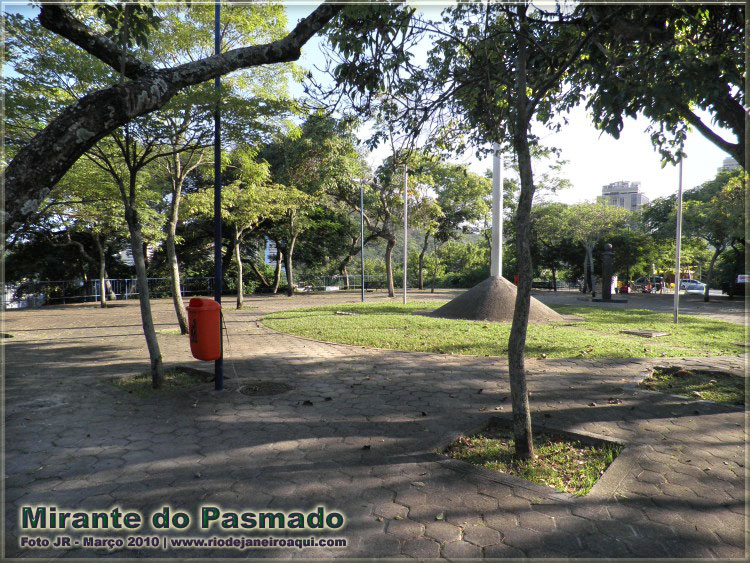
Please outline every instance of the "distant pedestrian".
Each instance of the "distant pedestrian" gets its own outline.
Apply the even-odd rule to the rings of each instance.
[[[659,282],[659,292],[661,295],[664,291],[665,287],[665,283],[663,280]]]

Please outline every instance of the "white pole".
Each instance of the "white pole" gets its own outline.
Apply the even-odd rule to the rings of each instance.
[[[361,261],[361,301],[365,302],[365,288],[364,253],[364,209],[363,188],[364,182],[360,179],[360,200],[361,222],[360,242],[361,248],[360,247]]]
[[[408,248],[407,241],[407,218],[408,206],[407,183],[407,165],[404,165],[404,185],[403,190],[404,202],[404,214],[403,212],[404,220],[403,255],[403,304],[407,303],[407,248]]]
[[[500,147],[498,143],[493,143],[493,164],[492,187],[492,208],[491,212],[492,222],[491,263],[491,276],[497,278],[502,277],[502,254],[503,220],[502,207],[503,203],[502,166],[502,161],[500,153]]]
[[[674,324],[678,324],[679,299],[680,283],[681,240],[682,210],[682,178],[683,172],[681,156],[679,165],[678,206],[676,224],[676,243],[675,266],[674,311],[673,320]]]

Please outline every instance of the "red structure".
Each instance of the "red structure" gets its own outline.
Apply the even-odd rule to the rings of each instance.
[[[221,305],[212,299],[204,298],[192,298],[187,308],[188,316],[191,353],[197,359],[207,361],[219,360],[222,356],[221,321]]]

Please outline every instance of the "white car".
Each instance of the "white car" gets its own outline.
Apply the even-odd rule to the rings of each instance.
[[[680,289],[683,290],[686,288],[686,285],[696,283],[701,283],[696,280],[690,279],[681,279],[680,282]]]
[[[698,294],[702,295],[705,293],[706,285],[700,282],[696,281],[689,281],[684,284],[680,284],[681,289],[684,289],[687,294]]]

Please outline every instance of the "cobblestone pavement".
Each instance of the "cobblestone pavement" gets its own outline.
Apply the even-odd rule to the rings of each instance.
[[[493,415],[509,415],[507,360],[499,358],[445,356],[384,351],[315,342],[273,332],[257,322],[267,312],[335,300],[357,301],[357,295],[321,296],[251,298],[244,310],[225,309],[230,338],[226,350],[227,390],[216,395],[206,387],[144,400],[111,385],[112,377],[145,371],[148,363],[136,302],[117,303],[107,311],[81,305],[7,313],[4,330],[14,336],[5,340],[5,548],[7,557],[176,557],[528,557],[675,557],[742,558],[745,554],[745,437],[743,412],[735,408],[643,391],[630,387],[654,361],[529,360],[529,383],[534,420],[549,427],[621,440],[629,445],[591,493],[578,499],[507,476],[491,475],[435,453],[459,433],[475,430]],[[167,504],[194,517],[201,505],[212,504],[239,511],[310,509],[322,505],[347,515],[346,529],[324,535],[348,538],[347,548],[274,548],[245,551],[223,549],[43,550],[19,548],[18,507],[41,504],[103,511],[114,505],[149,513]],[[211,365],[190,359],[187,338],[172,334],[159,335],[166,364],[211,369]],[[285,394],[254,398],[236,391],[253,380],[285,382],[294,388]],[[744,373],[745,356],[673,361],[669,363],[702,365]],[[174,329],[174,314],[168,301],[155,301],[157,330]],[[171,537],[200,536],[196,527]]]
[[[622,295],[614,295],[612,299],[625,300],[625,303],[615,303],[603,304],[599,302],[591,302],[589,296],[584,296],[578,291],[537,291],[534,296],[549,305],[564,304],[578,306],[587,306],[608,307],[616,309],[646,309],[662,313],[673,313],[674,293],[654,294],[637,293]],[[738,298],[730,299],[725,296],[711,296],[709,303],[703,302],[703,296],[691,294],[682,294],[679,299],[679,314],[684,315],[704,316],[719,320],[743,324],[745,320],[745,300]]]

